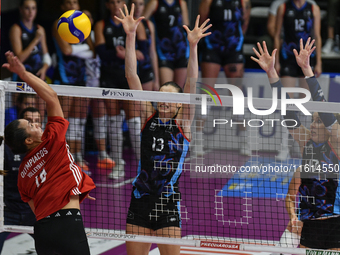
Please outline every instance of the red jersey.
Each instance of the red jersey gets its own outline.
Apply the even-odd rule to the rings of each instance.
[[[71,195],[80,195],[80,202],[82,202],[90,191],[96,187],[93,180],[87,175],[76,165],[66,142],[65,136],[68,126],[68,121],[61,117],[48,117],[48,122],[41,139],[42,143],[27,154],[20,165],[18,179],[18,187],[23,201],[27,202],[33,199],[35,208],[35,213],[37,220],[44,218],[59,210],[69,203]]]

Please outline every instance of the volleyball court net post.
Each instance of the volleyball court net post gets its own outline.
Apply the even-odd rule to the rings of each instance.
[[[310,155],[309,161],[302,161],[301,141],[308,142],[303,135],[299,140],[286,129],[290,126],[295,126],[295,122],[285,120],[282,115],[282,110],[294,111],[302,125],[310,130],[313,112],[338,113],[338,103],[303,101],[303,99],[282,102],[278,97],[280,91],[273,92],[265,74],[246,74],[242,80],[233,80],[219,79],[215,80],[203,79],[196,80],[196,95],[145,91],[51,85],[53,89],[64,98],[88,99],[87,107],[77,108],[86,113],[86,121],[81,131],[76,128],[73,134],[81,137],[67,137],[81,142],[80,152],[96,185],[96,189],[90,194],[98,199],[94,202],[85,200],[81,205],[86,230],[90,238],[116,239],[126,241],[146,242],[238,250],[301,254],[306,254],[306,250],[298,247],[294,236],[290,235],[283,236],[290,221],[285,202],[288,196],[294,205],[293,211],[300,217],[300,199],[307,199],[317,205],[317,198],[309,194],[304,197],[296,193],[295,197],[287,192],[294,174],[304,164],[315,163],[318,158],[312,156],[314,152],[312,147],[304,148],[306,153]],[[186,142],[190,137],[184,137],[182,127],[178,128],[182,120],[164,122],[156,116],[143,127],[151,132],[155,131],[155,136],[150,137],[149,145],[139,145],[133,141],[133,135],[139,134],[129,120],[132,116],[119,110],[128,102],[136,114],[132,118],[138,117],[141,105],[148,101],[156,108],[158,104],[173,103],[181,109],[185,103],[196,109],[191,128],[191,139],[189,146]],[[154,227],[177,219],[173,216],[180,210],[181,238],[149,236],[143,233],[136,234],[126,234],[126,223],[132,194],[136,199],[148,197],[151,193],[155,201],[149,202],[147,216]],[[27,84],[1,81],[0,87],[1,107],[0,133],[3,134],[5,110],[12,106],[11,98],[14,93],[35,93]],[[155,151],[152,155],[153,170],[139,169],[139,158],[143,156],[148,146]],[[105,154],[115,161],[115,165],[98,164],[100,156],[98,139],[103,139]],[[22,232],[33,232],[32,227],[4,225],[2,219],[0,228],[5,231]],[[326,99],[332,92],[329,85],[331,81],[327,78],[318,79]],[[114,100],[119,100],[116,117],[108,107]],[[333,166],[335,174],[327,177],[338,181],[339,164]],[[168,134],[165,141],[156,135],[161,129]],[[72,109],[77,109],[71,107],[67,117],[78,116]],[[123,139],[117,136],[111,132],[121,132]],[[124,161],[124,165],[117,169],[120,159]],[[291,232],[299,234],[296,226]],[[295,90],[296,99],[301,90]],[[318,164],[309,167],[317,170]],[[0,207],[2,217],[4,203]],[[294,93],[294,88],[285,91]],[[0,153],[3,159],[3,144]],[[0,190],[0,196],[3,197],[3,189]],[[94,120],[98,121],[99,125],[95,126]],[[162,236],[172,236],[170,232]],[[103,116],[97,114],[99,109]],[[137,172],[140,178],[136,180]],[[140,156],[138,150],[142,151]]]

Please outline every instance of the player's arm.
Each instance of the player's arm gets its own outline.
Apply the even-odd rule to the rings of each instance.
[[[144,14],[143,14],[146,19],[150,19],[150,18],[156,10],[156,9],[158,5],[158,1],[156,0],[150,0],[146,6],[144,10]]]
[[[181,0],[180,2],[182,17],[183,21],[183,25],[185,25],[190,26],[189,17],[187,3],[185,0]]]
[[[35,213],[35,208],[33,199],[28,202],[28,203],[33,213]]]
[[[290,182],[287,194],[285,200],[285,205],[287,212],[289,215],[292,226],[296,226],[298,219],[296,213],[296,197],[298,193],[298,190],[300,186],[301,182],[300,175],[300,168],[298,168],[296,172],[294,174]]]
[[[155,29],[154,25],[152,22],[148,21],[147,22],[149,26],[151,36],[150,55],[152,62],[153,69],[154,73],[154,82],[153,89],[154,91],[158,91],[160,86],[159,75],[158,58],[156,48]]]
[[[44,32],[39,29],[38,29],[34,38],[30,43],[24,50],[23,48],[21,38],[22,31],[21,30],[20,26],[16,24],[15,24],[11,27],[9,35],[11,46],[14,53],[18,58],[21,62],[23,62],[29,57],[35,46],[39,44],[42,38]]]
[[[283,23],[283,19],[285,4],[281,4],[278,9],[277,12],[275,29],[274,44],[274,49],[281,49],[281,31]],[[280,73],[280,67],[279,60],[280,54],[277,54],[275,62],[275,67],[278,73],[279,71]]]
[[[278,94],[281,95],[281,88],[283,87],[278,75],[277,71],[275,69],[275,60],[277,49],[274,49],[271,55],[269,53],[265,42],[261,45],[258,41],[257,45],[258,49],[257,51],[254,47],[253,50],[257,58],[251,56],[251,59],[259,64],[262,69],[266,72],[272,87],[276,87],[278,90]],[[287,126],[296,126],[288,129],[290,133],[293,137],[299,144],[301,150],[303,150],[303,146],[305,145],[306,141],[308,141],[310,136],[310,131],[303,126],[300,121],[295,111],[287,111],[285,116],[283,116],[286,121]]]
[[[276,23],[276,16],[270,13],[268,14],[267,25],[267,31],[270,36],[270,37],[274,39],[275,35]]]
[[[202,22],[206,20],[207,18],[208,20],[210,8],[212,1],[213,0],[202,0],[199,6],[200,23],[201,26]]]
[[[244,0],[242,1],[243,13],[243,21],[242,28],[243,34],[246,34],[246,32],[248,28],[250,18],[251,8],[251,4],[250,0]]]
[[[314,70],[316,78],[317,77],[319,77],[321,75],[322,71],[322,63],[321,52],[322,44],[321,31],[321,20],[320,9],[318,5],[313,5],[314,26],[314,34],[316,49],[316,64]]]
[[[3,64],[3,67],[7,68],[8,70],[17,74],[20,78],[31,86],[36,92],[46,103],[46,107],[48,116],[57,116],[64,117],[59,101],[57,94],[51,87],[38,77],[31,73],[26,71],[24,66],[19,60],[12,52],[6,52],[6,56],[8,63]]]
[[[205,37],[211,34],[211,32],[205,32],[212,26],[211,24],[207,25],[210,19],[205,20],[199,27],[200,16],[198,15],[195,23],[195,27],[191,31],[185,24],[183,26],[187,33],[187,39],[189,43],[190,52],[187,69],[187,78],[183,89],[184,93],[196,93],[196,84],[198,76],[198,55],[197,50],[200,39]],[[194,113],[195,109],[189,104],[184,104],[179,113],[183,114],[182,119],[193,121]]]
[[[311,40],[309,37],[305,45],[303,45],[303,41],[304,40],[300,39],[300,52],[298,53],[296,49],[293,50],[297,63],[300,67],[305,76],[313,101],[321,101],[326,102],[325,98],[320,85],[317,80],[310,65],[310,56],[316,48],[314,45],[315,40]],[[319,112],[319,116],[326,128],[330,133],[330,141],[332,144],[338,155],[340,155],[340,147],[339,149],[340,143],[340,127],[338,122],[336,118],[333,113],[325,113]]]
[[[133,19],[134,9],[134,3],[131,6],[131,12],[129,13],[126,5],[124,5],[125,12],[127,15],[120,9],[121,14],[122,18],[115,17],[115,19],[121,22],[123,26],[124,30],[126,34],[126,43],[125,48],[126,46],[125,65],[125,75],[128,83],[131,90],[143,90],[141,82],[137,73],[137,62],[135,44],[136,46],[136,32],[139,22],[145,17],[141,17],[136,20]],[[141,113],[146,116],[142,116],[148,118],[154,111],[154,110],[150,102],[141,102]]]
[[[38,25],[39,30],[40,28],[43,29],[44,33],[42,38],[41,40],[41,44],[43,56],[43,67],[38,71],[36,75],[40,77],[43,80],[45,80],[47,69],[48,71],[49,66],[51,66],[52,62],[52,60],[49,54],[46,40],[46,36],[44,28],[42,26]]]

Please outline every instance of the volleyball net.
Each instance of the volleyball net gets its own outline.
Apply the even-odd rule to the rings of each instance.
[[[294,174],[303,163],[299,141],[294,140],[287,130],[289,123],[282,118],[282,110],[295,111],[302,124],[309,129],[313,117],[307,113],[320,112],[339,113],[339,103],[334,102],[290,101],[274,100],[271,87],[264,73],[246,74],[242,80],[229,81],[224,79],[195,81],[197,94],[185,94],[100,88],[50,85],[58,94],[70,124],[83,122],[83,128],[69,131],[67,139],[72,151],[72,146],[79,148],[73,151],[75,160],[86,165],[96,185],[96,189],[90,193],[97,201],[85,200],[81,206],[85,226],[89,237],[141,242],[148,242],[236,250],[263,251],[281,253],[306,254],[306,249],[297,248],[298,242],[290,237],[281,238],[289,222],[289,218],[285,203],[289,185]],[[154,158],[154,169],[157,174],[165,176],[174,169],[181,168],[182,172],[177,174],[179,188],[168,192],[160,191],[162,199],[149,206],[148,216],[156,227],[158,217],[168,214],[167,221],[175,221],[174,214],[166,205],[170,198],[180,210],[181,228],[181,238],[171,238],[171,233],[163,233],[161,237],[142,232],[137,235],[126,233],[126,224],[132,192],[132,183],[136,184],[136,178],[141,150],[146,149],[140,141],[140,129],[143,122],[139,120],[141,104],[147,100],[155,106],[166,103],[186,104],[196,109],[191,127],[192,140],[180,163],[162,158],[160,154]],[[21,83],[1,81],[0,88],[1,104],[0,135],[4,135],[5,111],[14,106],[18,95],[35,93],[26,83]],[[324,76],[319,81],[326,99],[332,100],[340,85],[338,80]],[[4,225],[3,218],[4,203],[0,203],[0,217],[2,230],[16,232],[32,232],[32,227]],[[178,136],[165,143],[170,149],[186,151]],[[150,137],[154,151],[162,151],[165,142],[155,137]],[[160,119],[147,126],[151,132],[164,123]],[[330,177],[338,181],[339,165],[333,164],[334,174]],[[297,216],[299,216],[299,194],[290,199],[295,202]],[[287,92],[299,97],[298,90],[288,89]],[[110,162],[103,160],[107,157],[115,161],[115,166]],[[130,113],[124,112],[126,105],[130,106]],[[293,228],[292,233],[298,234],[299,229]],[[4,145],[0,149],[2,159]],[[3,198],[3,189],[0,190],[0,197]],[[158,187],[163,187],[159,178]],[[42,122],[46,125],[46,115]],[[309,200],[317,200],[308,196]],[[142,204],[140,210],[145,210]]]

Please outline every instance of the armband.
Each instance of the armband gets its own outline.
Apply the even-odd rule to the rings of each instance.
[[[72,49],[72,51],[71,55],[74,56],[84,59],[93,58],[93,53],[90,49],[88,44],[77,44],[75,45],[71,45]]]
[[[49,65],[47,66],[51,66],[52,62],[52,61],[51,57],[49,53],[45,53],[43,56],[43,63]]]
[[[314,76],[307,79],[306,80],[309,87],[309,89],[311,93],[313,101],[326,101],[326,98],[325,100],[323,92],[315,76]]]

